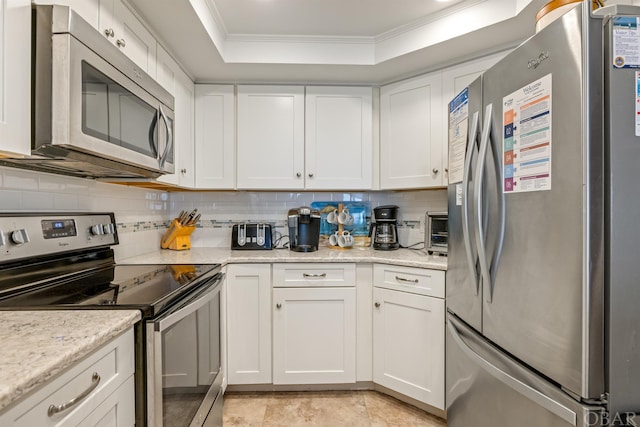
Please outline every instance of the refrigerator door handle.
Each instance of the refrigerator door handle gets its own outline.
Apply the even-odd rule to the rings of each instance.
[[[474,202],[474,207],[476,211],[476,219],[475,226],[476,242],[478,250],[478,256],[483,282],[489,285],[489,290],[487,302],[491,303],[493,298],[493,284],[491,277],[489,265],[485,248],[485,232],[483,218],[483,204],[482,193],[484,173],[489,142],[491,131],[492,104],[487,104],[485,111],[485,118],[475,175]]]
[[[499,205],[498,209],[500,214],[500,228],[496,246],[494,250],[490,272],[491,277],[495,282],[497,275],[497,271],[503,248],[506,224],[506,210],[505,193],[502,187],[503,183],[502,169],[498,160],[502,153],[497,152],[498,148],[492,144],[493,151],[496,162],[495,161],[496,169],[496,190],[498,194],[497,198]],[[492,300],[493,294],[493,287],[494,283],[490,283],[491,289],[491,293],[490,297]]]
[[[465,250],[468,264],[475,289],[475,295],[478,295],[480,282],[476,268],[476,258],[472,250],[472,245],[470,233],[469,216],[469,201],[468,190],[470,174],[470,169],[474,150],[477,139],[479,117],[479,113],[475,111],[472,117],[471,126],[468,136],[468,141],[463,175],[462,192],[462,207],[461,211],[462,219],[462,228]]]
[[[523,395],[528,399],[536,403],[562,419],[573,426],[577,426],[577,414],[570,409],[512,376],[495,366],[478,354],[464,342],[451,318],[448,318],[447,325],[453,339],[461,350],[480,367],[495,378],[507,386]]]

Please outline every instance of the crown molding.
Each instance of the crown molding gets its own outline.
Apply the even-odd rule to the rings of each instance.
[[[284,35],[229,34],[225,26],[214,0],[189,0],[193,8],[225,63],[250,64],[268,64],[373,65],[411,53],[517,16],[532,0],[468,0],[428,17],[422,18],[373,37]]]

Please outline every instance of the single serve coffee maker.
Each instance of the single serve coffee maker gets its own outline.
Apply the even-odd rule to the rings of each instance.
[[[386,205],[384,206],[380,206],[373,209],[374,213],[375,222],[372,222],[369,231],[369,238],[373,235],[372,242],[372,248],[379,250],[395,250],[399,248],[399,245],[397,235],[397,217],[399,207],[394,205]]]
[[[291,209],[288,212],[289,246],[291,251],[300,252],[312,252],[318,250],[319,242],[320,226],[321,216],[318,210],[304,206],[299,208]]]

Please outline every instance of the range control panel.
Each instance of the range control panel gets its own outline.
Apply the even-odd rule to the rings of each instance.
[[[40,214],[25,213],[27,214],[6,214],[0,215],[0,263],[44,255],[53,255],[57,253],[109,246],[118,244],[118,239],[114,213],[90,213],[76,214],[72,213]]]

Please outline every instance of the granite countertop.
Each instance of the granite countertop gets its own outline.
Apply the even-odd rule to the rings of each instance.
[[[0,410],[34,389],[126,330],[141,319],[140,312],[136,310],[59,310],[57,311],[0,311],[0,343]]]
[[[423,250],[400,249],[393,251],[374,250],[369,247],[344,250],[332,249],[321,247],[317,252],[303,253],[293,252],[287,249],[261,250],[231,250],[227,248],[213,247],[198,247],[183,251],[161,250],[121,260],[117,263],[148,264],[199,264],[262,263],[313,262],[371,262],[441,270],[447,270],[447,257],[429,255]]]

